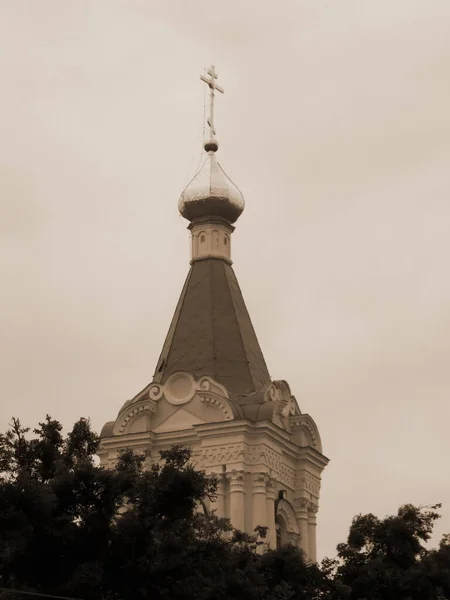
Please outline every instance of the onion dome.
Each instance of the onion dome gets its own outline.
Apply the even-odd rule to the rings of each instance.
[[[191,222],[198,219],[208,217],[220,217],[231,223],[235,222],[244,210],[245,202],[242,194],[238,188],[225,173],[216,158],[217,142],[210,139],[204,146],[208,153],[205,161],[200,169],[182,193],[179,200],[179,211],[182,216]]]

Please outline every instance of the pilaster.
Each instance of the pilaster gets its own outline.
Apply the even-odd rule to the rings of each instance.
[[[268,473],[254,473],[252,476],[252,528],[253,532],[257,526],[266,526],[267,518],[267,509],[266,488],[269,478]]]
[[[243,470],[234,470],[227,473],[226,476],[229,482],[229,494],[230,518],[232,526],[238,530],[245,531],[245,474]]]
[[[310,503],[308,499],[303,497],[299,498],[295,501],[295,512],[298,525],[299,529],[299,547],[304,551],[306,555],[310,558],[309,536],[309,520],[308,509]]]
[[[318,509],[318,504],[311,500],[308,504],[308,556],[311,561],[315,562],[317,561],[316,538],[317,515]]]
[[[275,478],[269,477],[266,483],[266,515],[267,521],[266,521],[268,529],[267,536],[267,541],[271,548],[275,549],[277,545],[276,530],[276,518],[275,509],[276,487],[277,482]]]

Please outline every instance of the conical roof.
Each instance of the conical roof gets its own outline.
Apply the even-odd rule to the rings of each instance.
[[[270,383],[270,376],[236,278],[231,265],[223,260],[211,258],[197,261],[191,266],[157,365],[154,381],[164,383],[171,374],[177,371],[187,371],[198,377],[205,375],[210,376],[223,385],[235,396],[244,396],[256,393]]]

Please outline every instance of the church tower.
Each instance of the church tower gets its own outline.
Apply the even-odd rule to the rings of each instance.
[[[216,157],[218,146],[214,124],[214,99],[216,91],[224,92],[216,83],[217,75],[213,66],[202,79],[210,88],[209,136],[205,144],[206,158],[203,165],[181,195],[179,205],[180,214],[190,222],[191,250],[190,268],[151,382],[121,408],[115,421],[108,422],[102,429],[99,454],[102,466],[114,466],[119,450],[126,447],[150,453],[150,462],[159,461],[159,451],[178,443],[191,448],[194,467],[216,475],[219,481],[217,500],[205,508],[230,519],[234,527],[250,533],[259,525],[268,527],[268,541],[272,548],[284,543],[292,543],[301,547],[312,561],[316,561],[316,519],[319,498],[321,474],[329,460],[323,455],[318,428],[310,416],[302,413],[286,381],[271,379],[232,266],[231,241],[235,223],[244,209],[244,198],[237,187],[224,172]]]

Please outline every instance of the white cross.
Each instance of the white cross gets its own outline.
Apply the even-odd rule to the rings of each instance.
[[[213,64],[207,72],[210,77],[209,78],[204,75],[200,76],[201,80],[209,86],[210,90],[210,114],[207,122],[210,128],[211,136],[214,136],[216,133],[214,125],[214,100],[215,90],[221,93],[224,93],[224,89],[217,85],[215,81],[218,77]]]

